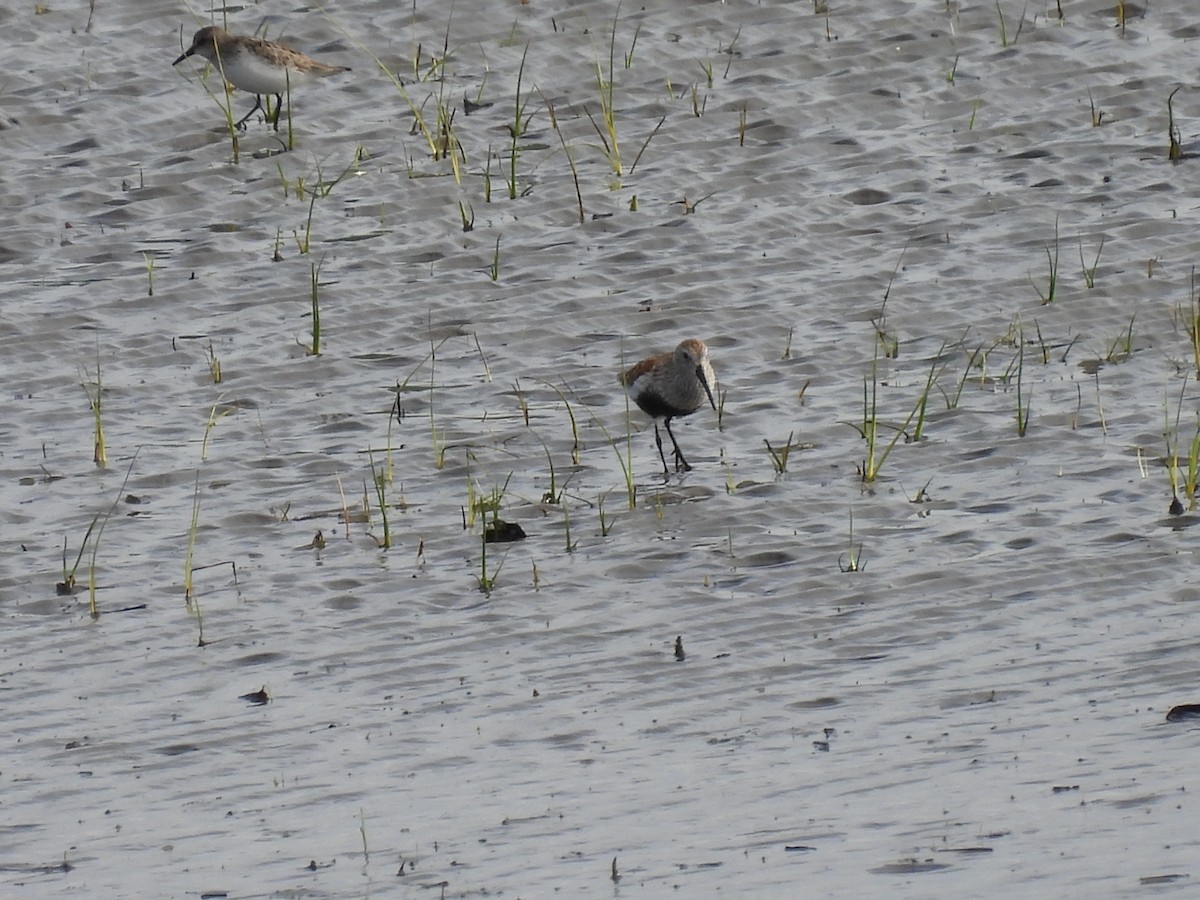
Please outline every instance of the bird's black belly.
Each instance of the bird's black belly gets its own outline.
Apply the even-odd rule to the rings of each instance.
[[[682,409],[667,402],[661,397],[654,393],[644,392],[635,399],[639,408],[648,415],[654,418],[671,418],[689,415],[693,410]]]

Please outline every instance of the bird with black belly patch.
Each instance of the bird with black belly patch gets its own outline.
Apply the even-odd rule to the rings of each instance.
[[[672,351],[643,359],[619,376],[630,397],[640,409],[654,420],[656,444],[664,467],[665,477],[670,477],[659,429],[660,419],[672,443],[676,470],[690,470],[691,466],[685,458],[671,429],[672,419],[690,415],[702,407],[706,399],[715,411],[716,406],[712,391],[716,378],[705,343],[696,339],[685,339]]]

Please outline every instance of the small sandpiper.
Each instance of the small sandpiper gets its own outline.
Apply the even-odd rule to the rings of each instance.
[[[240,129],[255,112],[263,110],[262,97],[266,94],[275,94],[276,102],[273,124],[277,131],[283,95],[293,86],[314,76],[324,76],[349,71],[348,67],[326,65],[282,44],[249,36],[233,35],[218,26],[206,26],[195,33],[191,46],[174,61],[173,66],[193,55],[199,55],[217,67],[226,81],[238,88],[256,95],[256,105],[234,125]]]
[[[662,420],[673,445],[676,469],[691,470],[670,428],[672,418],[687,416],[701,408],[706,398],[715,411],[716,407],[712,392],[716,379],[705,343],[696,339],[688,339],[681,342],[673,351],[644,359],[619,376],[630,397],[642,411],[654,419],[656,443],[663,464],[666,477],[670,478],[657,421]]]

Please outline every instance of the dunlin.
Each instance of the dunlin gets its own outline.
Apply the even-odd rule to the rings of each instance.
[[[681,342],[673,351],[644,359],[622,374],[620,380],[637,406],[654,419],[656,442],[667,478],[669,474],[657,421],[661,418],[673,445],[676,469],[690,470],[691,466],[687,462],[671,430],[672,418],[687,416],[701,408],[705,399],[716,409],[711,387],[715,384],[715,374],[709,359],[707,346],[698,339],[688,339]]]
[[[193,55],[199,55],[217,67],[226,81],[238,88],[256,94],[256,103],[249,113],[235,124],[240,129],[256,111],[263,110],[262,99],[263,94],[275,94],[276,107],[273,123],[277,131],[283,94],[296,84],[315,76],[323,76],[349,71],[347,67],[333,66],[322,63],[282,44],[253,37],[233,35],[218,26],[206,26],[195,33],[191,46],[174,61],[173,66]]]

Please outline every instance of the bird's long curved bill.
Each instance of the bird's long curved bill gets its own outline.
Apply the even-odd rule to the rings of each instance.
[[[713,409],[717,409],[710,386],[706,377],[703,367],[698,366],[696,370],[696,374],[703,387]]]

